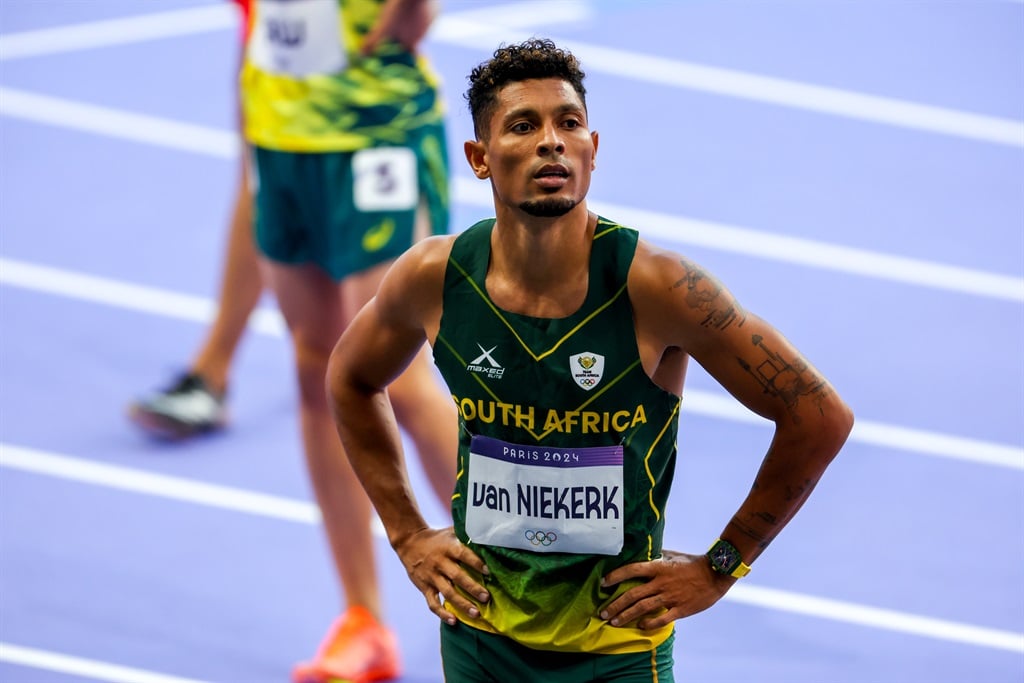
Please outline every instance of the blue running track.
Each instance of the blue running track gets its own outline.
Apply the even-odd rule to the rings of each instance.
[[[803,510],[737,587],[716,608],[678,623],[677,680],[807,683],[1020,683],[1024,678],[1024,7],[1021,1],[599,0],[512,2],[449,0],[425,47],[445,81],[453,167],[454,231],[490,213],[490,190],[469,174],[460,149],[471,129],[462,98],[467,72],[502,42],[543,34],[574,49],[587,71],[592,127],[602,134],[592,208],[702,263],[728,283],[745,305],[783,330],[839,388],[860,419],[850,441]],[[288,345],[269,299],[242,346],[233,378],[231,427],[222,434],[180,445],[155,443],[134,430],[124,417],[125,404],[182,368],[204,332],[216,286],[239,149],[233,129],[237,18],[224,0],[3,0],[0,4],[0,682],[284,683],[294,662],[310,655],[340,601],[300,455]],[[748,415],[697,367],[688,382],[666,547],[701,552],[716,535],[744,495],[771,435],[766,423]],[[378,546],[389,620],[401,636],[407,683],[439,683],[438,626],[382,538]],[[446,513],[425,493],[427,514],[440,523]]]

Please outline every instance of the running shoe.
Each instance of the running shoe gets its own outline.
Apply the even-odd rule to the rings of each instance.
[[[218,394],[212,391],[200,375],[188,373],[181,375],[170,387],[129,405],[129,417],[133,422],[152,435],[162,438],[179,440],[223,428],[227,421],[227,412],[224,393]]]
[[[401,675],[401,664],[395,635],[376,620],[366,607],[352,606],[334,622],[312,661],[297,664],[292,673],[293,683],[333,683],[340,681],[355,683],[368,683],[393,679]]]

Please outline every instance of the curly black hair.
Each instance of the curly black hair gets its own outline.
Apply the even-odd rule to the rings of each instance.
[[[470,85],[465,95],[473,120],[474,130],[478,138],[486,133],[487,125],[497,103],[497,91],[510,83],[539,78],[560,78],[569,83],[578,94],[586,110],[585,88],[583,82],[585,75],[577,58],[568,51],[557,47],[550,39],[533,38],[516,45],[502,45],[494,53],[492,58],[476,66],[468,76]]]

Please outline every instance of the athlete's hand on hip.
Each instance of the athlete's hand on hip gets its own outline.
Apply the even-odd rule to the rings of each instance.
[[[701,612],[716,603],[736,580],[715,573],[704,555],[694,555],[664,550],[662,558],[652,561],[627,564],[614,570],[604,577],[603,586],[610,587],[626,581],[639,579],[645,582],[627,590],[601,611],[600,616],[614,626],[635,625],[641,629],[658,629],[678,619]]]
[[[487,574],[487,569],[482,559],[456,538],[452,526],[444,529],[425,528],[405,538],[395,549],[411,580],[424,596],[431,611],[451,626],[456,623],[456,616],[446,609],[443,602],[448,601],[459,610],[473,617],[479,616],[477,604],[487,602],[490,596],[486,589],[467,572],[465,566],[481,574]]]

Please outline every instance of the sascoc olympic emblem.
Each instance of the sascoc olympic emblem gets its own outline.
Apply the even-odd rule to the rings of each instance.
[[[576,384],[586,391],[593,389],[602,379],[605,363],[605,356],[586,351],[569,357],[570,372]]]

